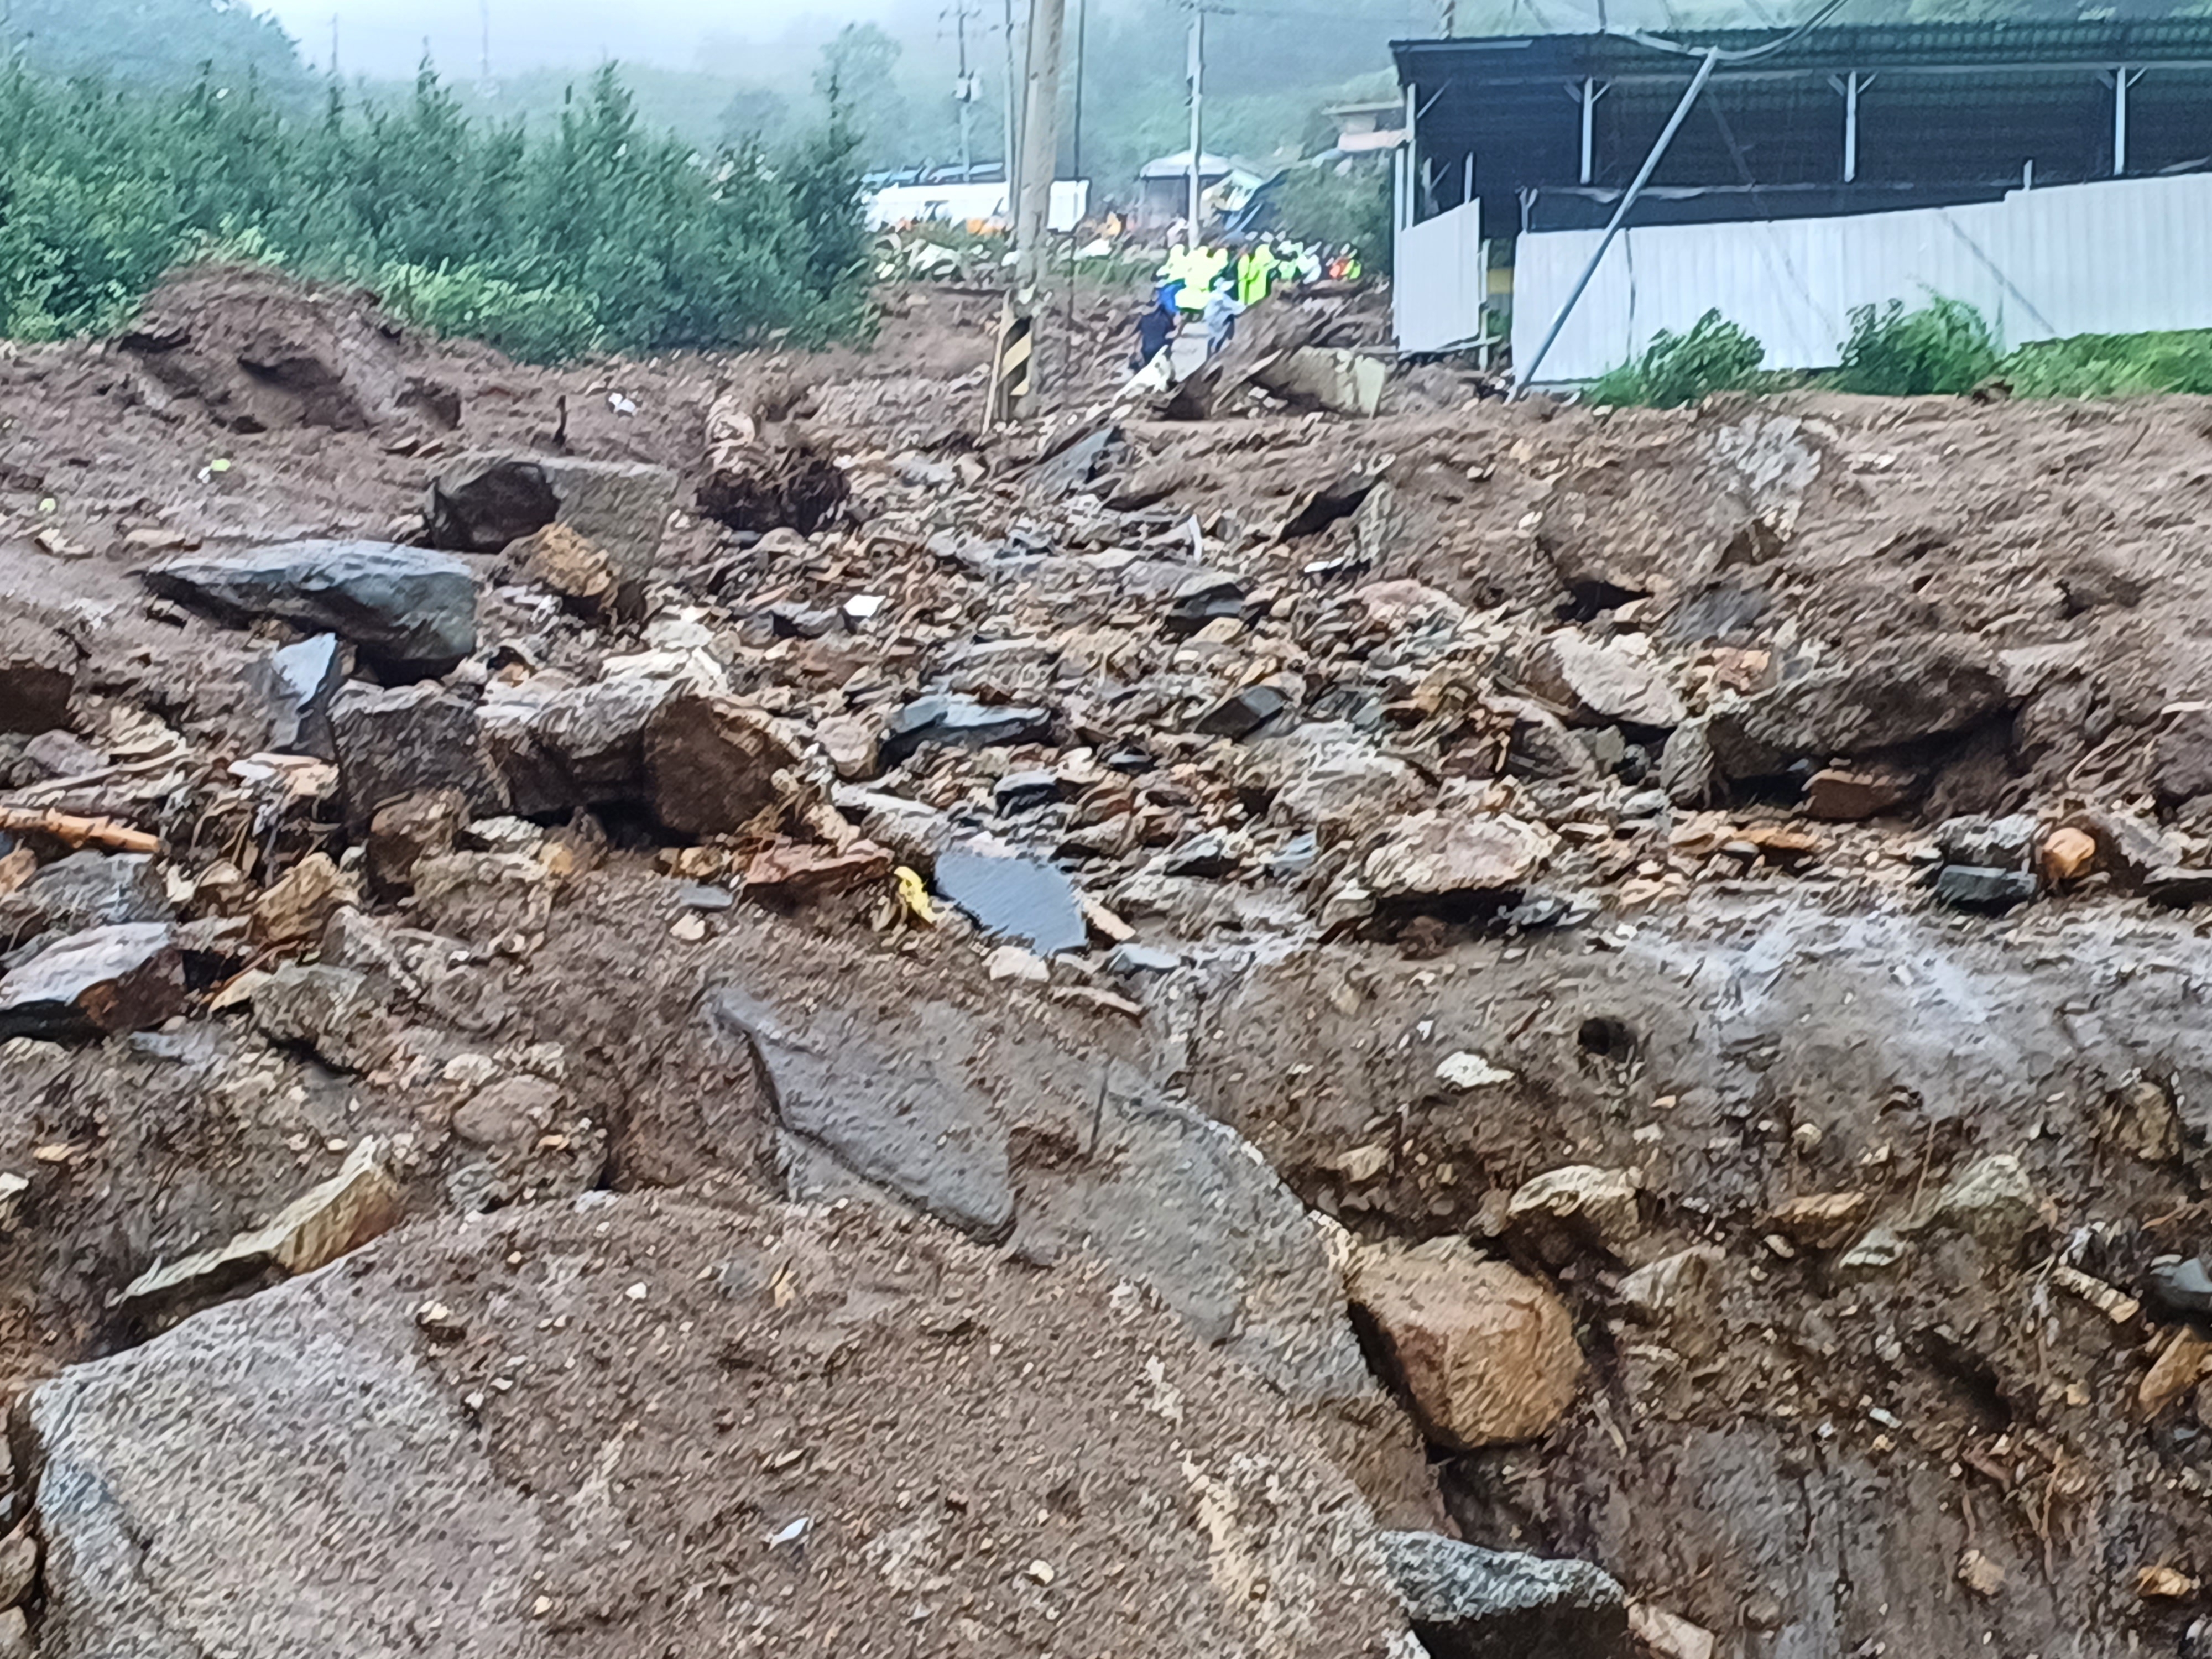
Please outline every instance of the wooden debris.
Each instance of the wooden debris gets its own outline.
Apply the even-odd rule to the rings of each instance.
[[[157,854],[161,848],[158,837],[109,818],[80,817],[58,811],[0,805],[0,831],[50,836],[74,848],[97,848],[104,850],[143,854]]]

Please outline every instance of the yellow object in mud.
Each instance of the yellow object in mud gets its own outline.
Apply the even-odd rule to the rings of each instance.
[[[908,866],[901,866],[895,870],[894,878],[898,898],[902,907],[924,926],[934,927],[938,918],[925,882],[918,872]]]

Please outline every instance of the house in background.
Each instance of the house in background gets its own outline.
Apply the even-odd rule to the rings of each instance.
[[[1346,155],[1388,150],[1405,143],[1405,106],[1400,99],[1344,103],[1325,107],[1322,114],[1337,127],[1335,150]]]
[[[1188,217],[1190,151],[1187,149],[1148,161],[1139,171],[1135,228],[1140,230],[1161,230]],[[1200,159],[1201,202],[1209,222],[1240,213],[1267,179],[1267,174],[1229,158],[1202,151]]]
[[[2212,19],[2154,21],[1929,23],[1641,36],[1583,34],[1402,41],[1393,47],[1413,131],[1398,159],[1396,299],[1401,346],[1427,352],[1496,337],[1508,315],[1516,362],[1524,362],[1561,313],[1622,198],[1711,48],[1723,54],[1542,365],[1546,381],[1588,380],[1641,351],[1658,330],[1684,331],[1712,307],[1763,341],[1770,367],[1822,368],[1838,362],[1851,307],[1942,293],[1979,307],[2008,345],[2067,335],[2212,326]]]

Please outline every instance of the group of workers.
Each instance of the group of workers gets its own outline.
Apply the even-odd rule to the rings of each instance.
[[[1175,245],[1158,271],[1152,304],[1139,319],[1136,367],[1142,370],[1170,345],[1188,317],[1203,319],[1209,360],[1234,340],[1237,318],[1283,285],[1359,275],[1356,263],[1327,258],[1319,249],[1276,246],[1264,240],[1218,247]]]

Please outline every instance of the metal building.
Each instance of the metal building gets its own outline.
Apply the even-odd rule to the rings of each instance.
[[[1607,223],[1711,48],[1722,54],[1592,285],[1580,362],[1547,364],[1546,379],[1595,374],[1589,351],[1620,351],[1724,300],[1753,296],[1807,368],[1832,361],[1836,343],[1817,344],[1837,308],[1960,286],[1960,240],[1980,293],[1998,295],[2014,340],[2101,322],[2082,247],[2045,246],[2035,227],[2056,210],[2021,211],[2021,198],[2053,187],[2185,178],[2212,170],[2212,18],[2154,21],[1929,23],[1641,36],[1588,34],[1407,41],[1394,46],[1413,136],[1400,166],[1401,343],[1417,350],[1483,337],[1507,309],[1492,268],[1513,267],[1510,308],[1516,342],[1549,320],[1566,241]],[[2212,325],[2201,189],[2078,191],[2053,223],[2152,261],[2154,270],[2124,274],[2137,293],[2131,314],[2187,317],[2167,326]],[[2174,289],[2176,306],[2144,311],[2145,280]],[[1702,297],[1668,291],[1667,272],[1707,289]],[[2004,241],[2002,261],[1981,242]]]

